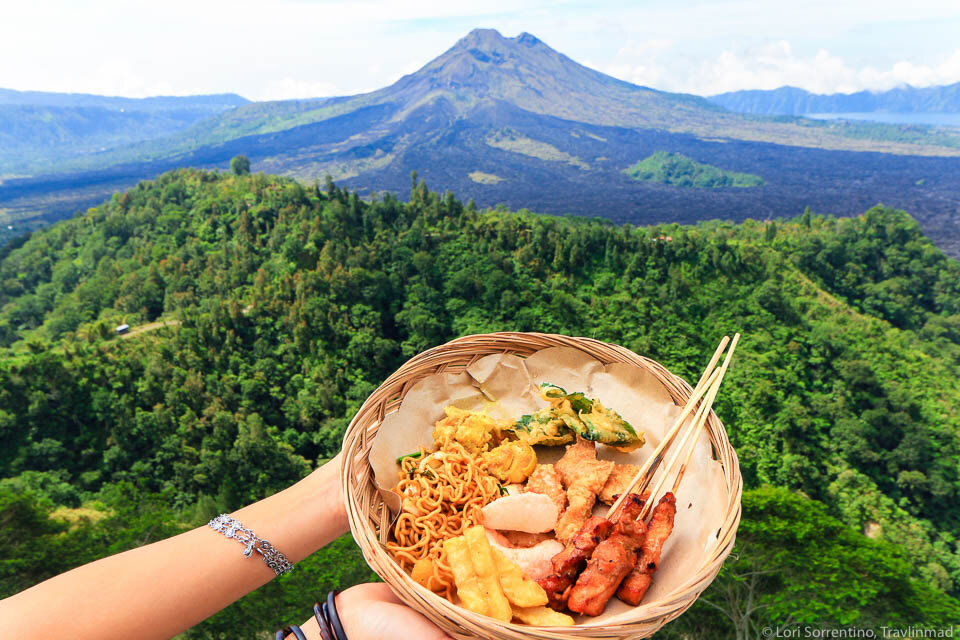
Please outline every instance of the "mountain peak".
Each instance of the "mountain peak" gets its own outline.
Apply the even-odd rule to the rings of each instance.
[[[509,41],[503,36],[496,29],[488,28],[474,28],[456,44],[466,47],[480,47],[502,45]]]
[[[459,40],[452,50],[478,50],[485,53],[502,52],[515,48],[519,45],[530,48],[544,43],[529,32],[522,32],[518,36],[511,38],[504,37],[498,30],[490,28],[476,28]]]
[[[523,32],[515,38],[516,43],[531,47],[541,44],[543,42],[531,34],[527,32]]]
[[[632,121],[647,124],[677,118],[676,110],[717,110],[713,105],[700,98],[666,94],[616,79],[577,63],[527,31],[513,37],[505,37],[495,28],[477,28],[462,37],[455,45],[414,73],[403,77],[394,85],[376,93],[376,99],[402,105],[397,117],[402,118],[414,108],[435,100],[442,100],[460,116],[475,108],[495,102],[504,102],[534,113],[544,113],[567,119],[603,124],[621,121],[625,115]]]

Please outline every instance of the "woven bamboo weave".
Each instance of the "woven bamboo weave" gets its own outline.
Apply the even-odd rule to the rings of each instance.
[[[645,602],[631,611],[628,621],[606,626],[536,627],[506,623],[461,608],[415,583],[392,558],[382,545],[389,535],[390,515],[377,490],[368,460],[370,448],[385,415],[397,410],[407,391],[420,380],[437,373],[459,373],[478,359],[491,354],[511,354],[524,358],[546,347],[575,347],[605,364],[616,362],[628,363],[647,370],[663,383],[677,405],[682,406],[693,390],[687,383],[653,360],[638,355],[623,347],[592,339],[549,334],[504,332],[463,337],[424,352],[410,359],[385,381],[364,403],[348,427],[344,439],[344,458],[341,476],[350,528],[370,567],[390,586],[400,599],[457,638],[493,638],[505,640],[528,639],[561,640],[587,638],[619,639],[648,637],[689,608],[716,576],[733,547],[741,513],[742,480],[736,454],[718,417],[711,411],[707,423],[707,433],[723,471],[726,500],[725,516],[717,544],[703,554],[698,571],[671,593],[655,601]]]

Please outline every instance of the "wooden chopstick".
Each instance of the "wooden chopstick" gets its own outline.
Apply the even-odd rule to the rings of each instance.
[[[686,451],[683,462],[679,469],[671,491],[676,493],[700,436],[705,426],[724,376],[740,337],[738,332],[733,338],[722,365],[718,371],[719,375],[713,380],[704,400],[696,414],[691,427],[684,436],[668,462],[664,471],[651,493],[651,499],[647,500],[637,519],[645,519],[655,503],[655,499],[666,482],[667,478],[684,451]]]
[[[719,359],[730,340],[728,336],[724,336],[708,364],[682,411],[666,435],[640,469],[628,486],[615,501],[608,512],[608,517],[614,518],[627,495],[646,489],[664,455],[665,450],[669,447],[679,431],[681,426],[696,404],[708,389],[715,376],[720,375],[720,371],[714,369]]]

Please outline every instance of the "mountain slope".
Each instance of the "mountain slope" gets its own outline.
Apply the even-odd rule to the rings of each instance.
[[[708,97],[709,101],[735,112],[772,115],[801,115],[813,113],[863,113],[879,111],[897,113],[960,113],[960,82],[951,85],[920,88],[905,86],[881,92],[863,91],[847,94],[815,94],[802,89],[786,86],[773,90],[747,90],[724,93]]]
[[[71,157],[86,156],[133,143],[165,137],[188,128],[195,123],[250,102],[236,94],[227,94],[174,97],[163,96],[139,99],[79,94],[71,94],[0,89],[0,176],[29,171],[38,166],[56,167]]]

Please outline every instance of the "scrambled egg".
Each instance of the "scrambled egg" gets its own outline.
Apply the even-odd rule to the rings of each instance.
[[[506,483],[519,483],[525,481],[537,466],[537,456],[530,444],[516,440],[505,441],[508,429],[512,428],[512,423],[502,423],[483,413],[460,409],[454,406],[447,406],[444,410],[447,417],[435,423],[433,437],[438,446],[442,447],[443,443],[455,440],[471,453],[480,454],[487,464],[489,473]]]
[[[480,453],[487,450],[490,444],[494,441],[500,442],[503,436],[503,426],[491,417],[482,413],[460,409],[454,406],[447,406],[444,410],[446,417],[436,423],[433,433],[433,439],[439,445],[452,439],[460,443],[464,448],[473,453]]]

